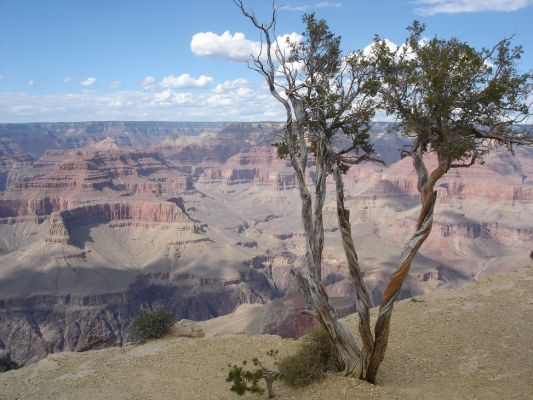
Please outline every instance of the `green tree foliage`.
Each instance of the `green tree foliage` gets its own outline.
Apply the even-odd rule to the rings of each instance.
[[[344,55],[340,49],[341,37],[333,34],[325,20],[316,18],[315,13],[303,15],[302,19],[305,29],[302,33],[303,39],[296,43],[287,42],[289,53],[278,57],[280,62],[279,68],[284,82],[276,82],[281,87],[286,88],[296,114],[294,123],[306,132],[306,142],[309,152],[313,154],[318,162],[325,157],[324,163],[336,162],[345,173],[356,159],[355,155],[372,155],[373,151],[369,136],[370,123],[374,115],[376,105],[375,96],[380,84],[376,77],[374,65],[368,61],[361,51],[353,51]],[[293,148],[299,153],[296,135],[290,135],[276,144],[279,155],[286,158],[289,154],[288,140],[293,140]],[[323,144],[325,139],[332,146],[341,147],[333,151]],[[297,105],[301,105],[304,112],[298,116]]]
[[[230,369],[227,376],[226,381],[232,383],[230,390],[241,396],[248,392],[257,394],[261,394],[265,393],[265,389],[260,386],[260,382],[264,379],[268,398],[274,397],[272,383],[280,378],[280,374],[278,370],[266,368],[258,358],[253,358],[252,361],[253,369],[246,369],[248,364],[246,360],[242,362],[242,366],[229,364]],[[274,350],[270,350],[267,355],[275,359],[277,358],[278,351]]]
[[[232,383],[230,390],[241,396],[248,392],[256,394],[266,393],[260,382],[265,381],[267,398],[274,397],[272,383],[280,378],[290,386],[296,387],[308,385],[324,377],[326,372],[339,371],[340,367],[335,355],[335,349],[328,334],[322,327],[311,332],[303,338],[297,352],[278,361],[278,351],[272,349],[266,354],[274,359],[274,368],[268,368],[257,358],[251,359],[251,368],[247,368],[250,364],[246,360],[240,365],[228,365],[230,368],[226,381]]]
[[[477,50],[456,38],[448,39],[433,38],[428,40],[423,37],[425,26],[416,21],[408,28],[410,33],[404,45],[394,49],[383,39],[376,37],[374,43],[373,58],[384,84],[381,88],[382,108],[389,114],[397,117],[405,133],[416,138],[417,142],[427,150],[436,153],[442,165],[448,169],[455,166],[454,162],[459,161],[459,165],[469,165],[479,159],[497,143],[505,144],[511,150],[513,145],[527,143],[530,138],[515,129],[512,125],[524,120],[531,113],[528,98],[532,88],[532,73],[518,73],[517,65],[523,52],[521,46],[511,47],[511,39],[504,39],[490,49]]]
[[[130,332],[131,340],[135,343],[143,343],[149,340],[157,339],[162,337],[167,333],[174,322],[174,316],[172,312],[158,305],[152,307],[139,309],[133,320]]]
[[[415,231],[405,246],[398,267],[385,288],[375,328],[374,346],[367,370],[366,379],[371,382],[375,382],[377,371],[383,359],[387,345],[393,305],[409,272],[412,260],[431,232],[437,196],[436,185],[439,179],[452,168],[471,166],[497,145],[502,144],[512,151],[515,145],[531,144],[533,137],[513,126],[530,115],[530,106],[527,102],[531,91],[533,78],[531,73],[518,73],[517,64],[522,53],[521,47],[512,47],[509,40],[503,40],[491,49],[477,50],[455,38],[449,40],[436,38],[427,40],[422,37],[425,26],[415,21],[409,29],[410,34],[405,44],[396,48],[391,48],[390,43],[377,37],[374,42],[372,60],[375,64],[382,82],[379,92],[382,99],[382,106],[388,114],[397,116],[404,133],[414,138],[410,153],[418,180],[417,188],[420,194],[421,208]],[[425,156],[427,152],[436,154],[437,166],[429,173]]]

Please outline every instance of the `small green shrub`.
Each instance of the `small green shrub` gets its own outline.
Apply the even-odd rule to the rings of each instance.
[[[247,361],[243,361],[241,365],[227,365],[231,368],[225,381],[233,383],[230,390],[242,396],[247,392],[258,394],[264,394],[265,390],[260,384],[261,380],[265,380],[267,398],[274,397],[272,382],[279,379],[283,380],[290,386],[294,387],[307,385],[324,377],[326,372],[340,370],[336,357],[335,349],[326,331],[322,328],[313,331],[304,337],[296,353],[281,360],[277,359],[277,351],[271,350],[266,354],[274,358],[277,369],[270,369],[265,367],[258,358],[252,359],[253,368],[247,370]]]
[[[247,365],[247,361],[246,360],[242,362],[242,366],[227,364],[231,368],[225,381],[233,383],[230,390],[241,396],[248,392],[259,394],[265,393],[265,390],[259,384],[261,380],[265,380],[266,389],[266,395],[267,399],[274,397],[274,395],[272,383],[281,377],[279,371],[266,368],[258,358],[253,358],[252,363],[255,368],[253,369],[245,369]],[[276,359],[278,351],[276,350],[270,350],[267,355]]]
[[[303,342],[296,353],[283,359],[278,363],[278,367],[283,380],[290,386],[302,386],[307,385],[322,378],[327,371],[338,371],[339,367],[337,361],[334,347],[326,331],[322,327],[311,332],[305,337]]]
[[[154,306],[156,307],[143,308],[139,309],[133,320],[130,332],[131,340],[135,343],[143,343],[149,340],[161,338],[169,331],[169,329],[174,322],[174,316],[172,312],[160,306]]]

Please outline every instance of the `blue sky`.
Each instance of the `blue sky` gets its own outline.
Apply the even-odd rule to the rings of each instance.
[[[173,120],[177,121],[264,120],[281,119],[283,110],[268,95],[259,76],[248,69],[244,60],[260,37],[230,0],[179,1],[161,0],[0,0],[0,122],[112,120]],[[302,31],[300,20],[302,13],[315,11],[320,18],[325,18],[334,32],[342,36],[344,50],[365,48],[376,34],[400,44],[405,37],[405,28],[416,18],[428,25],[427,36],[458,37],[477,47],[492,45],[502,38],[515,34],[515,43],[524,46],[524,55],[519,68],[524,71],[533,70],[533,0],[341,0],[337,1],[285,0],[278,19],[278,35]],[[271,0],[255,0],[248,3],[260,17],[267,18],[271,5]]]

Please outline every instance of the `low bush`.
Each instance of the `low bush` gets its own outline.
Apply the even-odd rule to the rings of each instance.
[[[172,312],[160,306],[154,306],[156,307],[143,308],[139,309],[133,320],[130,332],[130,338],[135,343],[143,343],[149,340],[161,338],[169,331],[169,329],[174,322],[174,316]]]
[[[268,399],[274,397],[273,382],[279,379],[294,387],[307,385],[324,377],[325,373],[329,371],[339,371],[340,369],[337,361],[334,347],[326,331],[322,328],[311,332],[303,338],[298,350],[295,354],[279,360],[277,356],[279,351],[271,350],[266,354],[274,359],[275,369],[266,368],[258,358],[252,359],[251,369],[247,361],[243,361],[241,365],[227,365],[231,368],[225,381],[233,383],[230,390],[242,396],[247,392],[258,394],[263,394],[265,390],[260,384],[264,379],[266,387],[266,393]]]
[[[278,366],[281,377],[289,386],[304,386],[322,378],[327,371],[338,371],[339,367],[337,361],[334,347],[326,331],[322,328],[313,331],[304,337],[299,349],[296,353],[283,359],[278,362]]]

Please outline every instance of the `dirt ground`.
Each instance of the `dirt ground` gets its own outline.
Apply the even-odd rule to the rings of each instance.
[[[510,275],[492,277],[456,290],[435,293],[425,297],[398,302],[394,311],[388,352],[380,370],[376,386],[350,378],[334,375],[303,389],[294,390],[279,382],[274,385],[279,399],[485,399],[533,399],[533,265]],[[0,399],[155,399],[239,399],[237,395],[229,391],[229,384],[225,382],[229,363],[239,363],[243,360],[263,355],[270,349],[278,349],[281,355],[294,351],[299,342],[272,336],[233,335],[200,339],[173,338],[159,340],[140,346],[131,346],[79,353],[55,353],[36,364],[0,374]],[[346,324],[354,325],[355,317],[348,317]],[[264,396],[245,395],[250,399]]]

